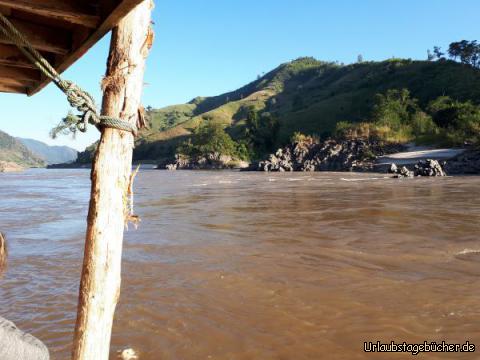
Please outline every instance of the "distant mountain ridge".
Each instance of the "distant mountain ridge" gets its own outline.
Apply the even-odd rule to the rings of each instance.
[[[76,161],[78,155],[78,151],[74,149],[67,146],[51,146],[40,141],[34,139],[22,138],[16,138],[21,142],[33,153],[45,161],[48,165],[57,164],[70,163]]]
[[[23,167],[44,167],[45,163],[42,159],[29,150],[22,142],[6,133],[0,130],[0,161],[9,162],[14,163]]]

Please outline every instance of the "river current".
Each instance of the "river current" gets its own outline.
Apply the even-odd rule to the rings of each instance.
[[[175,172],[144,170],[137,177],[135,189],[135,208],[142,221],[138,230],[131,229],[125,234],[121,298],[117,308],[112,339],[112,360],[120,349],[133,348],[141,359],[161,360],[166,359],[295,359],[370,359],[374,355],[364,352],[364,342],[422,343],[428,341],[459,343],[469,341],[477,346],[476,353],[445,354],[435,353],[421,355],[428,359],[475,359],[480,349],[480,177],[458,177],[391,180],[381,175],[345,173],[258,173],[181,171]],[[0,174],[0,229],[9,239],[10,260],[8,272],[0,282],[0,314],[47,343],[53,359],[69,359],[74,327],[90,186],[88,170],[30,170],[19,174]],[[379,359],[408,359],[411,354],[377,354]]]

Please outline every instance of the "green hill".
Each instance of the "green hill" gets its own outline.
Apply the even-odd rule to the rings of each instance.
[[[45,166],[44,161],[34,154],[24,145],[20,141],[4,132],[0,131],[0,161],[12,162],[25,167],[41,167]]]
[[[275,143],[279,146],[285,144],[295,132],[318,135],[324,137],[331,135],[339,121],[357,122],[369,120],[376,94],[385,92],[389,89],[408,89],[412,97],[417,99],[422,108],[439,96],[449,96],[453,99],[461,101],[469,100],[475,104],[480,103],[480,71],[470,66],[449,60],[431,61],[415,61],[407,59],[392,59],[380,62],[365,62],[347,65],[323,62],[312,58],[301,58],[282,65],[253,82],[237,90],[214,97],[199,97],[186,104],[177,105],[159,109],[149,109],[148,113],[151,124],[150,129],[141,131],[134,154],[134,160],[157,160],[173,155],[178,144],[189,136],[194,128],[206,121],[221,123],[236,141],[244,137],[244,130],[248,111],[252,107],[259,111],[269,112],[279,120],[279,132]]]

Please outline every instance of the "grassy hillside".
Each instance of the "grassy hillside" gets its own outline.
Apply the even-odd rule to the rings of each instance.
[[[141,132],[134,155],[135,160],[154,160],[173,155],[177,144],[186,139],[196,127],[206,121],[222,123],[235,140],[242,139],[248,110],[252,106],[258,110],[271,113],[279,120],[280,126],[277,142],[279,146],[287,142],[294,132],[318,135],[324,137],[329,136],[334,130],[337,123],[341,121],[355,122],[369,121],[376,93],[385,93],[388,89],[408,89],[412,97],[417,99],[422,107],[439,96],[445,95],[457,100],[464,101],[469,100],[476,104],[480,103],[480,71],[470,66],[446,60],[436,61],[415,61],[403,59],[392,59],[380,62],[367,62],[345,65],[323,62],[310,58],[301,58],[282,65],[255,81],[235,91],[214,97],[196,98],[187,104],[172,106],[157,110],[150,109],[151,128]]]
[[[43,160],[35,155],[24,145],[17,139],[1,131],[0,132],[0,161],[12,162],[22,166],[29,167],[41,167],[45,165]]]

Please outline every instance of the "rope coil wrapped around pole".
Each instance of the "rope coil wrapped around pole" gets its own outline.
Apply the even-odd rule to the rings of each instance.
[[[107,127],[130,132],[135,136],[138,130],[136,126],[120,119],[101,115],[99,114],[93,98],[90,94],[71,81],[62,79],[60,75],[55,69],[31,44],[5,16],[0,13],[0,32],[4,34],[27,58],[30,61],[65,94],[70,105],[81,113],[80,117],[70,112],[51,132],[52,137],[56,137],[60,133],[66,133],[70,132],[74,134],[78,131],[86,133],[88,124],[94,125],[99,129],[103,127]]]

